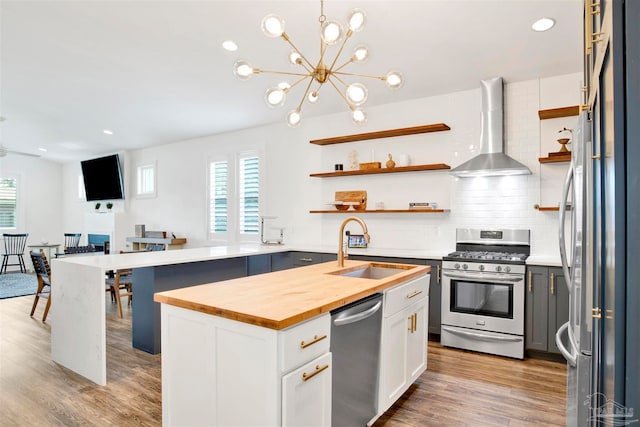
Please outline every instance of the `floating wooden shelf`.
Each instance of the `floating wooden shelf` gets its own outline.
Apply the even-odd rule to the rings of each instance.
[[[311,140],[309,143],[319,145],[327,145],[359,141],[384,138],[417,134],[450,130],[449,126],[443,123],[427,125],[395,129],[358,134]]]
[[[578,105],[567,107],[543,110],[538,110],[539,119],[543,120],[547,119],[551,119],[565,117],[575,116],[579,115],[580,109],[581,108]]]
[[[571,160],[571,153],[570,153],[566,155],[559,155],[555,156],[543,157],[539,158],[539,163],[559,163],[570,162]]]
[[[389,168],[365,169],[341,171],[310,174],[310,177],[319,177],[323,178],[328,177],[336,177],[358,175],[380,174],[389,173],[414,172],[420,171],[443,170],[452,169],[449,165],[441,163],[437,164],[419,165],[412,166]]]
[[[388,209],[383,210],[366,210],[362,211],[348,210],[338,211],[340,210],[311,210],[310,213],[335,214],[350,214],[373,213],[383,214],[386,213],[447,213],[451,211],[448,209],[408,209],[400,210]]]

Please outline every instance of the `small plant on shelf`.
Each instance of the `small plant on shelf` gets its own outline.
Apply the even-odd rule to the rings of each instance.
[[[98,211],[99,211],[100,207],[101,207],[101,203],[99,202],[98,201],[95,205],[95,210]]]
[[[111,210],[113,206],[113,203],[109,202],[105,204],[107,205],[106,206],[108,210],[108,211],[112,211]]]

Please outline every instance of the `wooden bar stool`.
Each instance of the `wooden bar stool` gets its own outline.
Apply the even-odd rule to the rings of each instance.
[[[110,292],[112,296],[115,300],[118,306],[120,317],[123,318],[123,315],[121,299],[123,297],[128,296],[128,306],[130,306],[133,293],[132,292],[132,269],[123,269],[116,271],[114,276],[106,278],[106,291]]]
[[[45,322],[50,308],[51,302],[50,294],[51,292],[51,272],[50,267],[44,252],[32,252],[30,254],[34,269],[37,276],[38,286],[30,316],[33,317],[37,305],[40,297],[47,297],[47,302],[42,321]]]

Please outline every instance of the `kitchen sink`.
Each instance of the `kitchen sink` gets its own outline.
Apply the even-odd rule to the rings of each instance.
[[[335,275],[345,277],[350,277],[372,279],[383,279],[390,276],[407,270],[413,268],[412,266],[397,266],[386,264],[371,264],[354,269],[341,270],[329,273]]]

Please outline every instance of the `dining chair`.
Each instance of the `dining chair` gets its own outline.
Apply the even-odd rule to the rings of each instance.
[[[33,317],[37,305],[39,301],[40,297],[47,297],[47,302],[42,321],[45,322],[50,308],[51,302],[50,294],[51,292],[51,272],[50,267],[44,252],[38,252],[32,251],[30,254],[34,269],[37,276],[38,286],[30,316]]]
[[[111,277],[107,277],[106,282],[106,291],[111,293],[113,299],[117,303],[119,311],[120,317],[123,318],[122,304],[121,299],[123,297],[128,296],[128,306],[130,306],[133,294],[132,289],[133,282],[132,279],[132,269],[122,269],[120,270],[116,270],[115,274]]]
[[[16,234],[3,233],[4,244],[5,250],[3,256],[2,266],[0,268],[0,274],[6,273],[7,266],[20,266],[20,273],[26,273],[26,267],[23,256],[27,240],[28,233]],[[18,258],[18,263],[11,264],[8,262],[10,256],[14,256]]]

